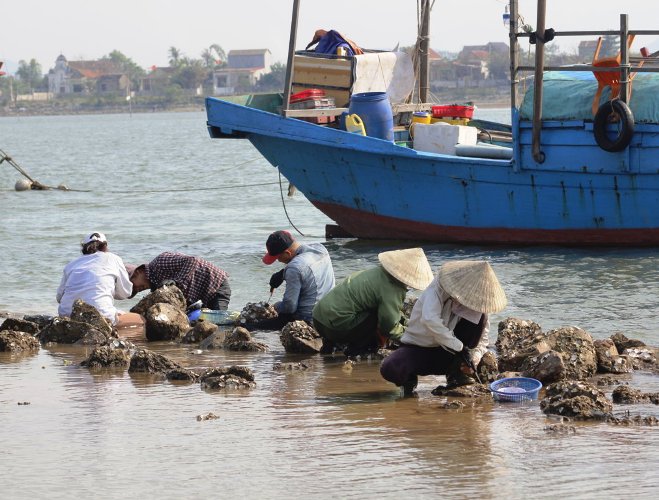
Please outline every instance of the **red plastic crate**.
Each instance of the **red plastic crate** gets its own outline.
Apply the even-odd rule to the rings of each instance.
[[[463,118],[472,119],[474,111],[474,106],[456,105],[441,105],[439,106],[432,106],[432,113],[434,118],[442,118],[446,117],[451,118]]]
[[[290,109],[307,109],[330,108],[335,108],[335,102],[333,97],[325,97],[323,98],[310,98],[293,102],[291,102]]]
[[[321,89],[315,89],[307,89],[303,91],[290,95],[290,103],[293,103],[309,99],[316,98],[325,98],[325,91]]]

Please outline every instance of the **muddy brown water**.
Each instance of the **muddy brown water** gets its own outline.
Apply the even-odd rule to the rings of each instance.
[[[417,398],[401,398],[397,389],[379,377],[379,361],[361,361],[346,371],[343,356],[286,356],[276,333],[258,332],[255,337],[271,346],[268,354],[196,350],[196,346],[146,342],[133,332],[134,341],[194,369],[235,364],[247,365],[254,370],[258,387],[250,391],[204,392],[198,384],[169,383],[145,374],[129,375],[126,370],[91,371],[78,365],[89,349],[59,344],[41,349],[37,355],[19,357],[0,352],[0,432],[3,490],[15,498],[63,498],[86,492],[104,498],[146,497],[151,498],[255,497],[264,498],[390,497],[407,495],[492,498],[553,497],[564,495],[589,498],[608,490],[613,476],[622,480],[625,497],[649,496],[654,492],[659,430],[651,427],[619,427],[601,423],[576,423],[576,434],[554,435],[543,428],[557,421],[543,416],[536,401],[524,404],[463,400],[465,407],[456,411],[440,408],[448,400],[429,393],[444,377],[422,377]],[[645,391],[659,391],[657,378],[638,373],[628,380]],[[305,371],[273,371],[274,362],[304,361],[310,368]],[[629,409],[634,413],[658,415],[655,405],[616,407],[618,415]],[[214,412],[220,419],[199,421],[196,416]]]

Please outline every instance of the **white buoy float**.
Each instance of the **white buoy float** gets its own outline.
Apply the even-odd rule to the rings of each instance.
[[[26,179],[20,179],[16,182],[15,186],[15,190],[18,191],[26,191],[31,189],[32,187],[32,182]]]

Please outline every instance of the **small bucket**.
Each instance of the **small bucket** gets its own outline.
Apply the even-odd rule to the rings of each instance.
[[[432,115],[428,112],[414,112],[412,116],[412,123],[410,124],[409,133],[412,139],[414,135],[414,128],[415,124],[419,123],[424,124],[430,124],[432,119]]]
[[[430,124],[431,122],[431,114],[428,112],[414,112],[412,116],[412,121],[413,123],[417,123]]]

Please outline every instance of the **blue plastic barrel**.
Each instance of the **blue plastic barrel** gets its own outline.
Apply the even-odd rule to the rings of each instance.
[[[363,121],[367,136],[374,137],[390,141],[394,140],[392,112],[388,97],[386,92],[369,92],[353,94],[350,99],[349,110],[349,114],[357,114]]]

